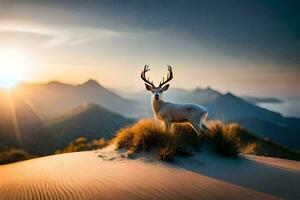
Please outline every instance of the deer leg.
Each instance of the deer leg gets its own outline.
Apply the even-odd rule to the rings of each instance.
[[[190,123],[192,127],[196,132],[198,136],[202,133],[202,129],[200,127],[198,123],[192,122]]]
[[[164,120],[165,126],[165,132],[168,133],[170,131],[171,127],[171,123],[170,122],[166,120],[165,122]]]
[[[199,124],[201,129],[204,130],[204,125],[203,124],[206,119],[208,114],[206,113],[208,112],[205,113],[201,116]]]

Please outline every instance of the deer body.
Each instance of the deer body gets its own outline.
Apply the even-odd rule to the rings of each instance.
[[[194,129],[199,136],[203,130],[203,123],[207,116],[208,112],[203,106],[196,104],[189,103],[183,104],[176,103],[166,102],[162,100],[162,93],[169,88],[169,84],[162,86],[173,78],[172,68],[169,65],[169,74],[166,81],[164,81],[157,87],[154,86],[153,82],[150,82],[148,78],[147,80],[145,74],[149,69],[147,65],[146,65],[143,72],[142,71],[141,77],[145,82],[146,89],[153,93],[152,102],[152,109],[156,118],[160,120],[164,121],[167,132],[170,128],[172,123],[188,122]]]
[[[152,109],[156,118],[160,120],[164,121],[166,129],[167,132],[170,128],[172,123],[181,123],[186,122],[190,123],[190,124],[198,134],[200,134],[202,129],[202,124],[205,119],[206,119],[207,115],[207,110],[202,106],[195,104],[190,103],[182,104],[167,102],[153,98],[152,101]]]

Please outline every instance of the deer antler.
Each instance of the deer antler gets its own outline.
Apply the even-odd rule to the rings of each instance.
[[[145,73],[149,71],[150,70],[149,65],[145,65],[144,68],[144,69],[141,73],[141,79],[146,83],[153,87],[155,87],[153,81],[150,82],[149,77],[147,80]]]
[[[171,80],[173,79],[173,75],[172,68],[169,64],[168,67],[168,72],[169,72],[167,76],[167,78],[165,81],[163,76],[163,80],[164,81],[160,82],[159,87],[161,87]]]

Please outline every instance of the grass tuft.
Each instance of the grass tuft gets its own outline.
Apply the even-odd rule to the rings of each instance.
[[[165,132],[164,125],[157,120],[147,119],[142,119],[132,126],[121,129],[117,134],[113,141],[116,145],[118,149],[125,148],[131,152],[148,151],[154,151],[157,158],[163,160],[170,161],[175,156],[181,156],[191,154],[192,150],[198,150],[200,147],[202,142],[202,138],[197,136],[196,132],[187,124],[176,124],[173,126],[173,130],[169,132]]]
[[[209,124],[209,130],[208,139],[211,140],[214,146],[215,151],[220,154],[229,157],[234,157],[238,155],[239,151],[240,137],[241,131],[240,127],[236,124],[224,124],[220,121],[211,121]]]
[[[191,155],[193,151],[198,151],[201,147],[204,141],[215,150],[215,152],[223,156],[230,157],[236,157],[240,153],[283,158],[296,160],[300,160],[300,154],[279,145],[255,136],[237,124],[233,123],[225,124],[220,121],[208,121],[207,125],[209,129],[209,133],[198,136],[189,124],[175,123],[170,132],[165,132],[164,126],[165,125],[158,120],[150,119],[142,119],[133,125],[122,129],[118,132],[112,142],[115,143],[117,148],[126,148],[129,152],[134,153],[142,151],[149,151],[154,152],[156,157],[160,160],[171,161],[176,156],[182,156]]]
[[[256,136],[249,132],[245,129],[237,124],[233,123],[225,124],[219,121],[209,121],[209,128],[211,132],[208,139],[212,140],[215,149],[219,154],[230,157],[238,156],[238,153],[258,155],[261,156],[275,157],[296,160],[300,160],[300,156],[299,152],[294,151],[265,139]]]

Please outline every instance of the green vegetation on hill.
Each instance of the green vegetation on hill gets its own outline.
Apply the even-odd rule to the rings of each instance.
[[[84,137],[80,137],[71,142],[70,143],[67,147],[62,150],[59,150],[55,151],[55,154],[67,153],[74,152],[83,151],[100,149],[108,145],[108,142],[104,139],[102,138],[93,140],[90,142]]]
[[[89,141],[84,137],[80,137],[69,143],[70,144],[61,150],[57,150],[53,153],[56,154],[66,153],[84,151],[100,149],[108,145],[110,143],[103,138],[97,139],[90,141]],[[37,156],[30,154],[24,150],[20,149],[13,148],[2,152],[0,152],[0,165],[3,164],[7,164],[16,162],[26,160],[37,157]]]
[[[143,151],[153,152],[158,159],[163,160],[171,160],[176,156],[191,155],[193,151],[200,149],[203,143],[213,147],[216,153],[228,157],[234,157],[241,153],[245,153],[266,156],[276,157],[289,159],[300,160],[300,154],[280,146],[269,141],[266,141],[255,136],[250,133],[243,128],[236,124],[225,124],[219,121],[210,121],[208,125],[209,129],[209,133],[198,136],[188,124],[175,124],[170,132],[165,132],[163,124],[156,120],[148,119],[142,119],[134,125],[121,129],[113,140],[117,147],[118,148],[126,148],[130,154]]]
[[[25,151],[21,149],[17,149],[13,148],[2,152],[0,152],[0,164],[6,164],[21,161],[29,159],[36,157],[37,156],[32,155]]]

